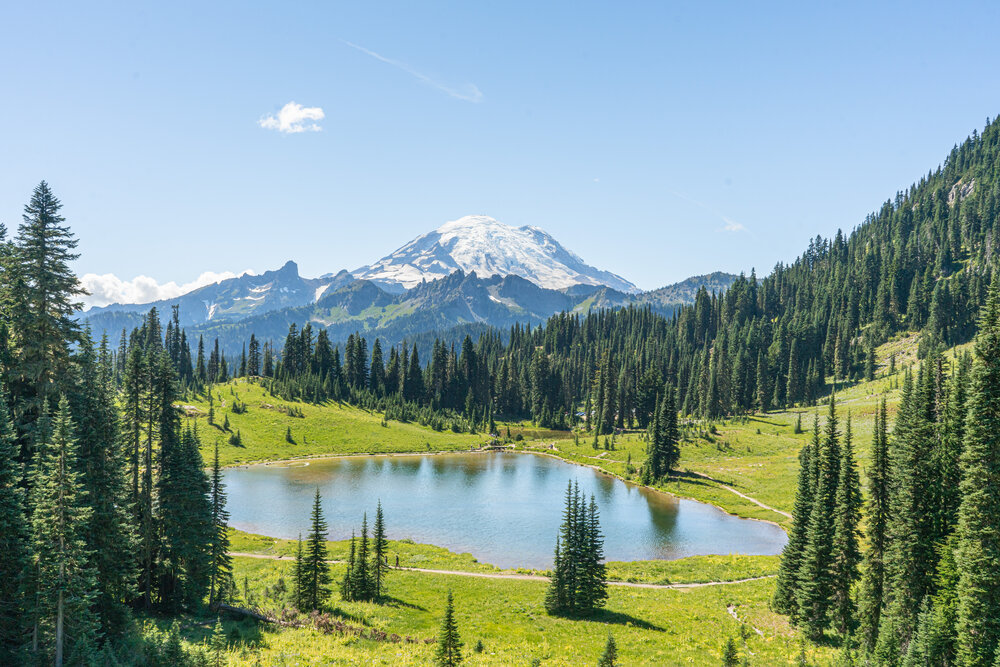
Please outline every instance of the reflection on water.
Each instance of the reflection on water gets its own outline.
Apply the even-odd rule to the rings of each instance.
[[[630,485],[591,469],[542,456],[495,453],[398,456],[350,457],[284,465],[260,465],[225,470],[232,526],[242,530],[290,539],[307,532],[309,512],[315,488],[319,486],[332,540],[346,538],[360,524],[362,512],[372,512],[378,499],[383,503],[390,539],[405,538],[440,545],[457,552],[469,552],[482,561],[504,566],[550,567],[567,482],[573,479],[587,496],[594,495],[600,510],[608,560],[670,559],[699,554],[779,554],[786,540],[785,532],[773,524],[736,518],[708,505],[675,498]]]

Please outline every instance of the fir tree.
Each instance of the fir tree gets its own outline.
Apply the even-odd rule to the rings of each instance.
[[[864,554],[864,564],[859,599],[859,618],[861,649],[867,653],[874,649],[878,636],[883,600],[886,536],[889,507],[889,468],[886,402],[884,398],[875,414],[871,459],[871,464],[868,471],[868,498],[866,510],[866,527],[868,546]]]
[[[1000,559],[1000,475],[1000,273],[994,277],[986,305],[981,316],[975,347],[975,359],[969,396],[969,411],[965,431],[965,445],[961,460],[963,469],[957,535],[957,560],[960,571],[958,586],[958,656],[960,663],[969,667],[987,667],[993,663],[1000,643],[1000,579],[996,576]]]
[[[26,591],[24,587],[29,554],[28,545],[28,531],[25,518],[24,496],[21,484],[23,480],[22,467],[18,459],[18,449],[15,435],[8,411],[6,394],[0,391],[0,552],[3,556],[0,560],[0,664],[19,664],[22,660],[26,612],[24,607]]]
[[[326,543],[327,533],[327,525],[322,513],[321,496],[317,487],[311,514],[311,528],[308,535],[304,563],[306,585],[303,601],[306,608],[310,610],[319,609],[329,596],[330,577]]]
[[[833,521],[833,536],[830,565],[833,596],[832,618],[835,629],[844,637],[849,634],[854,618],[854,607],[851,595],[852,587],[858,575],[858,568],[861,558],[858,536],[858,528],[862,501],[859,481],[854,458],[850,415],[847,416],[840,451],[841,455]]]
[[[449,589],[445,612],[435,651],[435,664],[439,667],[453,667],[462,663],[463,659],[461,651],[463,646],[454,614],[453,595]]]
[[[723,667],[739,667],[739,657],[736,644],[731,636],[727,638],[727,640],[723,647],[722,659],[721,663]]]
[[[384,517],[381,502],[378,501],[373,531],[372,544],[373,561],[372,570],[372,576],[374,587],[374,596],[377,600],[385,594],[385,579],[389,570],[388,559],[388,544],[385,531]]]
[[[232,576],[232,559],[229,553],[229,546],[228,525],[229,513],[226,507],[226,498],[219,456],[219,447],[217,439],[214,445],[214,452],[211,473],[211,491],[210,498],[212,510],[212,533],[210,545],[211,569],[209,600],[210,605],[222,600],[222,592],[226,589],[226,585]]]
[[[25,206],[23,220],[17,236],[17,253],[20,301],[15,313],[16,325],[21,345],[14,382],[11,390],[19,429],[24,433],[31,431],[44,403],[57,392],[69,390],[69,374],[70,346],[79,340],[79,327],[72,315],[81,308],[76,299],[84,292],[69,265],[79,256],[73,252],[78,244],[60,214],[62,204],[54,195],[46,182],[42,181],[34,190],[31,201]]]
[[[829,406],[829,413],[824,431],[824,438],[818,457],[817,478],[807,537],[799,574],[799,584],[797,592],[798,621],[807,635],[814,640],[820,638],[829,623],[829,616],[833,595],[833,576],[829,567],[833,544],[833,518],[840,465],[839,434],[835,408],[835,399],[831,396]]]
[[[98,632],[98,620],[92,609],[97,587],[94,570],[90,562],[91,554],[86,547],[84,532],[92,511],[86,504],[86,492],[77,469],[77,446],[68,401],[63,397],[48,436],[44,405],[39,435],[43,436],[38,443],[32,474],[32,528],[35,578],[34,600],[39,650],[45,661],[56,665],[85,663],[94,650]]]
[[[788,541],[782,552],[773,603],[775,610],[790,615],[793,619],[797,617],[798,603],[798,585],[803,555],[808,538],[809,518],[812,511],[814,491],[813,471],[820,446],[819,416],[814,418],[812,442],[800,448],[797,491],[792,516],[792,526]]]
[[[222,626],[221,619],[217,617],[214,625],[210,643],[210,663],[211,667],[225,667],[228,663],[227,652],[228,644],[227,637]]]
[[[613,635],[609,633],[603,654],[597,664],[597,667],[616,667],[618,663],[617,660],[617,647]]]

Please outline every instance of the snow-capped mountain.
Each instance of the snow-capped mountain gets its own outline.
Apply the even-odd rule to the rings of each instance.
[[[514,227],[483,215],[470,215],[445,224],[433,231],[417,238],[373,264],[356,269],[353,273],[355,278],[370,280],[386,287],[411,289],[424,281],[438,280],[458,270],[484,277],[517,275],[547,289],[562,289],[577,285],[602,285],[626,293],[637,293],[639,289],[621,276],[589,266],[579,257],[565,248],[544,230],[533,226]]]

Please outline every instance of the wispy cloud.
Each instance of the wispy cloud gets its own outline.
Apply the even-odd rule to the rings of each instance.
[[[746,231],[746,227],[743,224],[733,220],[725,216],[721,216],[724,222],[723,230],[731,232],[741,232]]]
[[[457,88],[442,83],[416,70],[406,63],[386,57],[378,53],[356,44],[345,40],[344,44],[365,54],[381,62],[388,64],[409,74],[418,80],[454,98],[473,103],[482,102],[484,95],[474,83],[467,83]]]
[[[123,280],[114,274],[86,274],[80,278],[81,284],[88,293],[82,300],[86,308],[107,305],[113,303],[141,304],[176,297],[201,287],[252,272],[248,270],[240,274],[229,272],[204,272],[194,280],[180,285],[173,281],[161,284],[149,276],[140,275],[130,280]]]
[[[677,191],[668,190],[672,195],[694,204],[699,207],[711,213],[717,217],[723,222],[723,226],[717,231],[724,231],[733,233],[748,232],[747,228],[741,223],[723,214],[711,206]]]
[[[321,131],[321,127],[316,121],[324,119],[325,115],[323,109],[319,107],[305,107],[292,101],[284,105],[277,114],[267,114],[258,121],[259,126],[265,129],[275,130],[282,133],[299,133],[309,131]]]

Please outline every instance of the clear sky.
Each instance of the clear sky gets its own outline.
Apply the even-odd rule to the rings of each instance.
[[[65,204],[64,212],[80,240],[79,272],[187,283],[207,271],[263,271],[294,258],[307,277],[370,263],[416,236],[464,214],[485,213],[509,224],[541,226],[590,263],[650,288],[713,270],[768,272],[777,261],[797,257],[811,237],[853,227],[894,193],[938,165],[953,145],[1000,112],[999,3],[531,2],[482,3],[7,2],[0,16],[0,218],[14,228],[34,184],[45,178]]]

